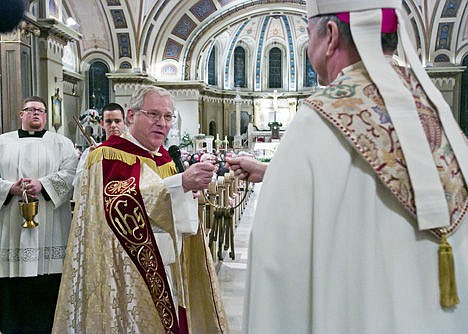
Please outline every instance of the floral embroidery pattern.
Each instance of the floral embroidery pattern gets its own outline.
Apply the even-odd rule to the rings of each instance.
[[[332,99],[340,99],[342,98],[355,96],[356,92],[356,89],[357,85],[337,84],[339,85],[332,85],[328,87],[322,91],[321,95]]]
[[[330,88],[325,89],[324,93],[317,93],[304,101],[318,112],[341,132],[375,171],[385,186],[389,188],[403,206],[416,217],[414,196],[403,153],[390,117],[385,107],[383,100],[374,84],[370,83],[364,67],[358,64],[349,68],[346,74],[338,77]],[[446,230],[448,235],[452,234],[461,222],[468,209],[468,197],[467,188],[456,159],[444,134],[436,111],[418,83],[413,77],[409,70],[402,68],[395,68],[407,87],[412,91],[418,111],[419,116],[432,151],[435,163],[444,189],[450,212],[451,224]],[[440,237],[440,232],[434,229],[433,234]]]
[[[65,255],[65,246],[56,246],[54,247],[46,247],[38,249],[34,248],[14,249],[6,249],[0,250],[0,260],[3,262],[36,262],[40,258],[47,260],[51,260],[64,259]]]

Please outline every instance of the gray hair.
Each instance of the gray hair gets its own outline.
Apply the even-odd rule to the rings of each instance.
[[[317,25],[317,31],[322,37],[326,30],[326,24],[330,21],[336,23],[342,38],[349,47],[356,50],[356,48],[351,32],[349,24],[341,20],[335,15],[321,15],[311,18],[312,22]],[[395,52],[398,44],[398,36],[397,31],[393,33],[381,33],[381,41],[384,52]]]
[[[347,45],[351,48],[356,48],[352,37],[350,29],[350,25],[345,22],[341,20],[335,15],[321,15],[311,18],[312,22],[316,25],[316,30],[319,36],[324,36],[326,32],[326,26],[329,21],[334,22],[337,26],[342,38]]]
[[[172,105],[172,109],[174,110],[174,99],[170,92],[162,87],[152,86],[140,86],[133,94],[130,100],[129,104],[129,108],[135,111],[140,110],[143,104],[144,97],[150,93],[154,93],[161,97],[168,97]]]

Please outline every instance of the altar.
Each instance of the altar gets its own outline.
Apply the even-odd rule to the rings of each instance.
[[[279,140],[275,140],[277,141],[267,142],[255,142],[253,146],[253,151],[257,159],[263,162],[269,162],[272,158],[275,153],[277,148],[279,144]]]
[[[248,146],[249,150],[256,150],[255,147],[261,147],[257,145],[257,143],[266,143],[279,142],[287,127],[295,116],[297,108],[297,102],[296,98],[284,98],[280,99],[278,98],[284,94],[275,90],[271,93],[268,93],[268,97],[257,98],[254,103],[254,117],[253,122],[249,123],[247,130]],[[267,149],[273,153],[276,149],[277,144],[272,145],[273,149]],[[266,160],[267,159],[271,158],[270,154],[267,154]]]
[[[277,122],[282,123],[281,130],[285,130],[295,116],[297,109],[297,98],[278,98],[284,94],[279,93],[275,90],[266,97],[259,98],[255,99],[254,106],[254,124],[258,130],[270,130],[269,123]]]

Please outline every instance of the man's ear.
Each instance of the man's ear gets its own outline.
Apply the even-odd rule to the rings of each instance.
[[[128,109],[127,111],[125,120],[127,124],[133,124],[134,120],[134,117],[135,113],[132,109]]]
[[[333,55],[336,50],[339,46],[339,45],[340,38],[339,29],[336,23],[332,21],[328,21],[327,26],[327,30],[328,46],[326,51],[326,55],[329,56]]]

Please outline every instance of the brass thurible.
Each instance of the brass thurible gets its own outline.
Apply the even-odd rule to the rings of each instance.
[[[23,199],[18,202],[21,215],[25,220],[22,225],[23,228],[27,228],[31,229],[34,228],[39,225],[34,219],[38,212],[38,206],[39,202],[38,199],[30,199],[27,195],[25,190],[23,193]]]

